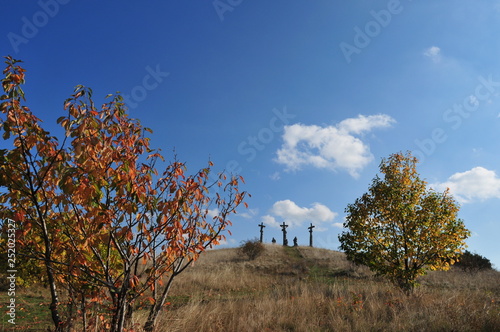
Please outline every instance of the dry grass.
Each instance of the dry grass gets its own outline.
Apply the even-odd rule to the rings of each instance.
[[[383,279],[375,277],[366,268],[354,266],[346,260],[342,253],[328,250],[304,247],[287,248],[277,245],[267,245],[263,255],[252,261],[239,254],[238,249],[223,249],[206,252],[199,260],[176,279],[168,299],[169,303],[159,318],[157,332],[190,331],[406,331],[500,331],[500,272],[492,271],[470,274],[458,271],[433,272],[420,280],[421,285],[413,296],[407,297]],[[146,311],[138,311],[134,316],[135,330],[139,331],[146,318]]]
[[[422,285],[413,296],[407,297],[384,280],[373,276],[367,269],[354,266],[346,261],[342,253],[322,249],[304,248],[285,248],[275,245],[267,245],[265,254],[253,261],[240,257],[235,249],[226,249],[207,252],[195,265],[177,279],[171,292],[170,303],[159,319],[158,331],[478,331],[500,331],[500,273],[495,271],[485,272],[472,275],[458,271],[434,272],[420,280]],[[144,312],[135,316],[139,327],[145,318]]]

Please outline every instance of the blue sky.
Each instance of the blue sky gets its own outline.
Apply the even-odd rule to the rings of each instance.
[[[308,245],[308,225],[313,222],[315,246],[337,249],[345,207],[366,191],[377,172],[380,160],[396,152],[410,150],[422,160],[417,169],[422,177],[439,190],[449,187],[461,204],[460,216],[473,234],[468,241],[469,249],[487,257],[499,268],[500,200],[500,56],[500,1],[299,1],[227,0],[205,1],[111,1],[42,0],[9,3],[1,23],[0,53],[22,59],[27,70],[27,105],[54,131],[58,130],[55,120],[63,114],[62,105],[78,83],[91,87],[98,103],[103,103],[105,95],[119,91],[125,96],[131,115],[153,130],[152,144],[171,158],[173,149],[193,172],[212,159],[217,170],[228,169],[244,175],[247,185],[243,188],[252,194],[249,210],[240,210],[225,246],[238,246],[242,240],[259,237],[259,223],[265,222],[264,240],[281,239],[280,223],[286,221],[289,240],[297,235],[299,244]]]

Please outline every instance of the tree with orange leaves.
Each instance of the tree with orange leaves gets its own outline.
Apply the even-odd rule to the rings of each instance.
[[[44,267],[52,298],[50,308],[56,330],[61,331],[72,328],[77,320],[85,328],[91,328],[87,315],[99,315],[102,326],[111,331],[122,331],[130,323],[135,301],[149,293],[150,311],[144,330],[152,331],[159,313],[165,302],[174,278],[188,267],[205,249],[218,244],[223,237],[222,231],[231,225],[230,216],[243,201],[247,193],[238,191],[243,178],[223,175],[212,176],[212,163],[192,176],[186,174],[186,165],[176,160],[168,165],[162,173],[158,172],[157,164],[165,161],[160,153],[151,149],[146,133],[152,131],[141,126],[138,120],[130,119],[120,96],[107,96],[111,99],[99,109],[95,108],[91,90],[82,86],[77,86],[74,93],[63,105],[67,114],[56,121],[64,128],[65,136],[61,142],[41,127],[41,121],[26,107],[21,105],[25,95],[20,86],[24,83],[24,69],[18,65],[18,61],[7,56],[1,108],[1,125],[4,140],[12,143],[14,147],[0,151],[0,185],[8,190],[0,193],[1,217],[14,219],[19,226],[18,241],[23,259],[39,261]],[[62,286],[70,294],[69,309],[62,315],[60,308],[59,291]]]

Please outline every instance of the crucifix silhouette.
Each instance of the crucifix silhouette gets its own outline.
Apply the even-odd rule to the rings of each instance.
[[[288,243],[286,236],[287,232],[286,233],[286,228],[289,226],[284,223],[286,222],[283,222],[283,224],[279,226],[282,227],[283,235],[283,246],[286,246]]]
[[[263,228],[267,227],[261,222],[262,223],[258,225],[260,228],[260,243],[264,242],[263,241]]]
[[[313,228],[316,227],[312,225],[312,222],[311,224],[308,228],[310,233],[310,237],[309,246],[312,247],[313,247]]]

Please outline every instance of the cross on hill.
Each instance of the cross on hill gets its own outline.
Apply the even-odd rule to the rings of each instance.
[[[267,227],[261,222],[262,223],[258,225],[260,228],[260,243],[264,242],[263,241],[263,228]]]
[[[282,227],[283,235],[283,244],[284,246],[288,245],[288,242],[286,237],[287,231],[286,233],[286,228],[289,226],[284,223],[286,222],[283,222],[283,224],[279,226]]]
[[[313,247],[313,228],[316,227],[312,225],[312,222],[308,228],[310,233],[310,237],[309,246],[312,247]]]

